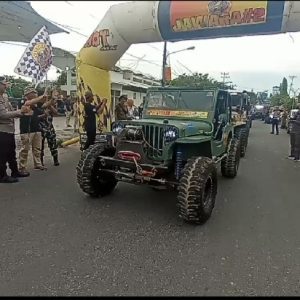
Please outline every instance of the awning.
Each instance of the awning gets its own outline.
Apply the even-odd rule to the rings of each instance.
[[[52,34],[64,32],[69,33],[61,28],[53,24],[45,19],[36,12],[31,6],[29,2],[25,1],[0,1],[0,41],[11,41],[29,43],[33,37],[43,26],[47,27],[49,34]]]
[[[63,49],[55,47],[53,47],[53,62],[52,64],[56,67],[62,70],[65,70],[67,66],[68,67],[71,69],[75,67],[75,55]]]

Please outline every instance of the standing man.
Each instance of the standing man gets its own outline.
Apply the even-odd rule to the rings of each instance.
[[[45,140],[47,140],[48,146],[50,150],[53,160],[54,166],[59,166],[58,155],[58,149],[56,137],[56,133],[53,124],[53,116],[57,115],[58,114],[56,109],[55,108],[55,103],[57,99],[57,92],[53,90],[52,95],[52,99],[43,104],[39,102],[38,107],[39,107],[43,110],[44,114],[40,116],[39,115],[40,122],[39,124],[42,135],[41,154],[41,162],[44,167],[44,158]]]
[[[299,110],[291,120],[290,118],[290,125],[291,123],[290,130],[290,154],[288,158],[297,161],[299,161],[300,147],[300,112]],[[299,108],[300,110],[300,105]]]
[[[138,108],[138,111],[139,117],[141,120],[143,111],[144,101],[143,104],[142,102]]]
[[[283,109],[283,111],[281,115],[281,129],[286,129],[287,127],[287,120],[288,114],[286,109]]]
[[[22,116],[20,119],[20,130],[22,145],[22,147],[19,153],[19,166],[20,172],[27,172],[28,154],[31,145],[32,150],[34,165],[34,170],[45,170],[45,168],[41,162],[41,150],[42,138],[40,130],[39,121],[40,121],[39,116],[43,114],[43,110],[37,107],[37,103],[42,101],[43,103],[48,98],[45,94],[39,97],[37,91],[33,88],[27,88],[24,92],[24,96],[25,98],[22,102],[31,108],[33,112],[31,116]]]
[[[72,108],[71,97],[69,96],[68,95],[64,102],[65,109],[66,121],[66,126],[69,127],[73,127],[70,125],[70,121],[72,112]]]
[[[96,106],[92,104],[93,100],[93,95],[91,91],[89,91],[85,93],[86,104],[85,102],[84,107],[85,116],[84,123],[84,127],[86,131],[87,137],[87,139],[83,150],[85,150],[90,146],[94,144],[96,136],[96,114],[101,114],[103,111],[107,102],[107,99],[104,99]]]
[[[74,130],[74,133],[78,132],[79,123],[78,112],[78,101],[80,101],[76,98],[75,102],[74,100],[73,108],[74,122],[73,126]]]
[[[138,116],[138,112],[137,108],[134,104],[134,101],[132,99],[128,99],[127,102],[128,116],[133,119]]]
[[[127,99],[128,101],[127,96],[123,95],[119,97],[119,103],[116,105],[115,110],[115,119],[116,121],[123,120],[130,120],[133,118],[129,117],[128,109],[126,105]]]
[[[293,132],[294,136],[294,161],[299,162],[300,162],[300,111],[299,111],[296,113],[295,120],[291,120],[292,124],[292,128],[291,132]]]
[[[19,173],[18,168],[16,157],[16,148],[14,132],[15,131],[14,122],[14,118],[20,117],[26,113],[30,113],[28,107],[22,106],[20,110],[14,111],[13,110],[12,106],[7,97],[3,96],[6,90],[7,84],[8,84],[4,77],[0,77],[0,183],[13,183],[18,182],[18,177],[25,177],[29,176],[29,173]],[[11,170],[11,176],[8,176],[6,171],[7,167],[8,163]]]
[[[276,130],[276,135],[280,134],[279,133],[279,128],[278,128],[280,117],[280,111],[278,107],[275,107],[273,111],[273,117],[271,122],[272,124],[272,129],[271,134],[274,134],[274,127]]]

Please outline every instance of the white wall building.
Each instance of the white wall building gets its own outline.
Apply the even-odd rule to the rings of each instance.
[[[279,95],[280,93],[280,87],[278,86],[273,86],[272,91],[273,95]]]
[[[146,94],[147,88],[154,86],[159,86],[161,85],[160,81],[153,78],[140,73],[135,73],[130,70],[123,70],[119,68],[114,68],[116,70],[110,71],[111,85],[112,107],[113,109],[120,95],[127,95],[128,99],[133,99],[136,106],[139,106],[142,102]],[[76,82],[76,78],[74,73],[70,70],[68,70],[67,85],[62,85],[61,88],[62,91],[66,91],[68,95],[72,95],[76,94],[77,89]]]

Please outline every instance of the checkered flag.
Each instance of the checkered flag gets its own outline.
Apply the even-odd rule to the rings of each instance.
[[[53,52],[51,43],[49,35],[45,25],[43,26],[37,34],[33,38],[30,42],[14,70],[17,74],[29,77],[31,77],[36,84],[40,82],[46,75],[52,63]]]

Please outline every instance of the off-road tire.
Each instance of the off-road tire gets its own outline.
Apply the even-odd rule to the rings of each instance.
[[[81,158],[76,168],[77,172],[77,182],[83,192],[93,197],[105,196],[111,193],[117,185],[117,181],[113,175],[104,171],[99,170],[100,166],[100,162],[97,158],[101,155],[114,156],[114,148],[109,148],[103,143],[99,143],[91,146],[86,150],[82,154]]]
[[[248,145],[248,137],[249,133],[247,128],[242,128],[239,132],[240,148],[240,157],[245,157],[247,145]]]
[[[239,165],[240,159],[240,143],[239,139],[235,138],[232,138],[229,143],[227,155],[227,157],[222,160],[221,163],[221,170],[222,176],[229,178],[233,178],[236,177]]]
[[[178,201],[177,205],[179,210],[179,217],[189,223],[200,224],[204,224],[210,217],[215,204],[215,200],[217,192],[217,170],[215,164],[211,159],[204,157],[196,157],[188,160],[183,171],[183,175],[180,180],[178,188],[178,195],[177,199]]]
[[[156,187],[152,186],[151,189],[156,192],[159,192],[167,190],[166,189],[166,187]]]

